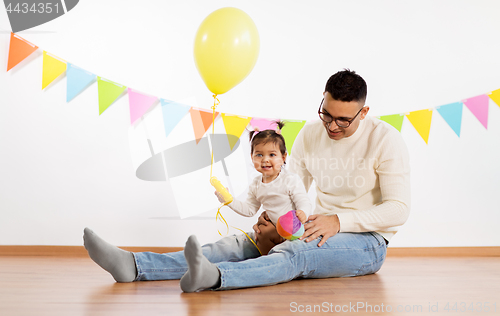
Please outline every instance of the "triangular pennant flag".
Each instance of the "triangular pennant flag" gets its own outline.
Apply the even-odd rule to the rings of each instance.
[[[64,61],[55,56],[51,55],[45,51],[43,53],[43,63],[42,86],[42,90],[46,88],[53,81],[66,71],[67,65],[66,61]]]
[[[500,89],[496,89],[498,90],[495,90],[489,94],[489,96],[500,108]]]
[[[413,111],[406,115],[406,116],[420,135],[427,144],[429,135],[432,117],[432,110],[428,109],[423,110]]]
[[[99,115],[101,115],[120,95],[125,91],[126,87],[117,83],[108,80],[97,76],[98,87],[99,109]]]
[[[69,63],[67,65],[67,74],[66,72],[67,80],[67,102],[71,101],[72,99],[86,88],[96,79],[96,75],[73,65]]]
[[[8,71],[14,67],[29,56],[38,49],[38,47],[22,38],[11,32],[8,61],[7,70]]]
[[[158,98],[154,96],[151,96],[140,93],[128,87],[129,103],[130,109],[131,125],[139,118],[146,113],[147,110],[156,102]]]
[[[199,141],[210,127],[213,121],[217,117],[219,113],[215,111],[215,117],[213,117],[213,113],[209,111],[202,109],[194,108],[190,108],[190,112],[192,120],[193,128],[195,134],[195,138],[198,144]]]
[[[386,122],[394,127],[400,132],[401,132],[402,124],[403,124],[404,116],[403,114],[395,114],[391,115],[387,115],[379,117],[379,119]]]
[[[276,130],[277,125],[276,120],[269,119],[263,118],[255,118],[255,117],[251,119],[250,124],[252,127],[252,129],[257,128],[261,131],[270,129],[275,130]]]
[[[204,110],[205,109],[200,109],[199,113],[206,131],[207,130],[212,126],[212,124],[217,118],[219,114],[219,112],[216,112],[216,110],[214,114],[212,111]]]
[[[163,117],[165,133],[167,137],[175,127],[188,112],[190,111],[191,107],[189,106],[167,100],[161,98],[161,102]]]
[[[485,95],[481,95],[471,98],[464,100],[463,101],[463,102],[487,130],[488,117],[489,99],[489,98],[486,94]]]
[[[457,102],[455,103],[449,104],[437,107],[436,109],[443,118],[458,136],[460,137],[463,103],[461,102]]]
[[[293,144],[298,134],[305,124],[307,122],[304,120],[302,121],[284,121],[285,125],[281,131],[281,133],[285,140],[288,154],[291,154],[291,150],[293,146]]]
[[[235,145],[252,118],[233,115],[222,113],[222,118],[225,128],[227,134],[236,136],[238,139],[228,136],[228,140],[231,150],[232,150]]]

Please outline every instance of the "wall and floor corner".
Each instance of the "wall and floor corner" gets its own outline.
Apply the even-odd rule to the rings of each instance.
[[[347,68],[357,71],[368,82],[370,115],[381,116],[434,108],[484,94],[500,88],[499,42],[495,41],[500,24],[497,14],[500,3],[493,1],[423,1],[402,3],[397,1],[317,1],[312,4],[298,1],[151,1],[85,0],[63,17],[18,34],[41,48],[9,72],[0,71],[0,245],[81,245],[83,228],[88,226],[114,245],[164,247],[181,247],[190,234],[197,234],[201,242],[211,242],[220,238],[213,208],[199,203],[200,183],[208,183],[208,171],[185,176],[193,186],[184,192],[183,201],[174,192],[182,184],[172,181],[145,181],[136,177],[136,169],[151,147],[158,152],[195,139],[189,117],[185,117],[167,139],[158,124],[161,120],[160,104],[156,104],[137,124],[130,125],[128,97],[124,95],[99,116],[97,86],[95,82],[71,101],[66,103],[66,79],[62,76],[42,92],[42,49],[95,74],[148,94],[209,110],[214,101],[197,72],[193,59],[194,35],[203,18],[220,7],[235,6],[249,14],[257,25],[261,40],[259,59],[251,74],[239,85],[220,97],[219,111],[243,116],[314,121],[326,79],[336,71]],[[401,132],[410,152],[412,175],[412,210],[410,218],[390,244],[395,247],[443,247],[500,246],[500,236],[495,233],[500,214],[496,196],[500,188],[500,107],[490,100],[486,129],[464,104],[459,138],[435,109],[427,145],[406,117]],[[6,11],[0,11],[0,64],[7,65],[10,31]],[[243,218],[222,209],[231,225],[250,231],[256,218]],[[227,161],[231,173],[239,160],[248,168],[246,138],[243,134],[239,152]],[[180,220],[179,204],[203,211],[197,217]],[[244,171],[242,176],[231,176],[231,185],[242,194],[249,177]],[[223,125],[220,119],[216,124],[216,130],[223,133]]]

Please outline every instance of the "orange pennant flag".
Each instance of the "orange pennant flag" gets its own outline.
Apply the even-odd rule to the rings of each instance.
[[[38,47],[15,34],[11,32],[10,44],[8,61],[7,72],[29,56],[38,49]]]
[[[413,111],[406,115],[406,116],[426,143],[428,145],[428,141],[431,123],[432,117],[432,109],[423,109],[425,110]]]
[[[215,112],[215,117],[213,117],[213,112],[202,109],[192,108],[191,107],[190,112],[196,141],[198,143],[206,132],[211,126],[214,119],[218,117],[219,112]]]

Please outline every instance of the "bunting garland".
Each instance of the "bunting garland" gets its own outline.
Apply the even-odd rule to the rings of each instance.
[[[130,88],[128,88],[129,101],[131,124],[134,124],[140,117],[144,115],[147,111],[158,99],[157,97],[146,95],[138,92]]]
[[[66,71],[67,63],[57,57],[50,54],[43,50],[43,61],[42,84],[42,90],[44,89],[51,83]]]
[[[197,108],[142,93],[131,88],[103,78],[63,60],[43,50],[42,90],[49,86],[56,79],[66,72],[67,86],[67,94],[66,99],[68,103],[97,80],[99,116],[108,108],[127,90],[129,97],[130,121],[132,125],[160,100],[166,138],[183,118],[190,113],[193,130],[197,144],[201,140],[212,124],[212,111],[205,109]],[[460,137],[463,108],[464,104],[484,127],[488,128],[489,103],[490,99],[500,107],[500,89],[461,101],[440,106],[434,108],[415,111],[403,114],[402,113],[380,116],[379,119],[388,123],[401,132],[405,116],[428,145],[433,109],[438,112],[458,137]],[[251,117],[216,112],[216,118],[221,116],[226,133],[240,138],[246,128],[263,130],[268,129],[277,129],[276,119]],[[38,49],[38,47],[15,34],[11,32],[8,60],[7,71],[11,70]],[[282,132],[287,145],[287,151],[290,153],[296,137],[307,121],[286,120],[285,127]],[[227,137],[231,151],[237,142],[234,137]]]
[[[248,125],[251,119],[252,118],[222,113],[222,118],[226,132],[228,135],[228,141],[231,151],[241,136]],[[230,135],[235,135],[238,139],[229,136]]]
[[[174,129],[184,116],[188,114],[190,110],[189,106],[170,101],[161,98],[161,105],[164,123],[165,133],[166,138],[171,132]]]
[[[288,154],[291,154],[291,150],[296,137],[305,124],[306,122],[305,120],[299,121],[293,121],[287,120],[285,123],[285,127],[283,128],[281,132],[283,137],[284,137],[287,150]]]
[[[464,102],[464,103],[487,130],[488,116],[489,99],[487,95],[480,95],[475,97],[462,101]]]
[[[428,109],[426,110],[422,110],[410,112],[406,116],[426,143],[427,145],[430,130],[432,115],[432,110]]]
[[[8,71],[17,65],[22,61],[32,54],[32,53],[39,48],[35,45],[18,36],[11,32],[10,43],[7,70]]]
[[[125,91],[126,87],[119,84],[97,76],[98,88],[99,110],[99,115],[101,115],[111,104],[115,102],[118,97]]]
[[[404,116],[401,114],[394,114],[392,115],[387,115],[379,117],[379,119],[384,121],[388,123],[394,127],[400,132],[402,127]]]
[[[67,78],[67,102],[71,101],[73,98],[93,83],[96,79],[96,75],[80,68],[68,62],[67,66],[67,70],[66,74]]]
[[[260,131],[269,129],[276,130],[277,126],[276,120],[269,119],[263,118],[252,118],[250,122],[250,124],[252,127],[252,129],[257,128],[260,130]]]
[[[462,118],[462,114],[463,102],[457,102],[450,104],[444,105],[436,108],[438,112],[457,135],[459,138],[460,136]]]
[[[489,96],[500,108],[500,89],[496,89],[498,90],[495,90],[489,94]]]
[[[213,119],[213,115],[212,111],[192,107],[189,111],[191,115],[196,142],[198,143],[202,137],[203,137],[207,130],[211,127]],[[215,120],[218,116],[220,112],[215,112]]]

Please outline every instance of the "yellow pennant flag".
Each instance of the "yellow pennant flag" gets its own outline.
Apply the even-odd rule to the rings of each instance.
[[[406,115],[406,116],[420,135],[428,145],[428,141],[431,123],[432,117],[432,109],[424,109],[426,110],[413,111]]]
[[[491,91],[489,95],[490,99],[492,99],[500,108],[500,89],[498,89],[492,92]]]
[[[42,90],[46,88],[53,81],[66,71],[67,65],[66,61],[62,60],[57,57],[50,54],[43,50],[43,65],[42,86]]]
[[[235,145],[252,118],[251,117],[247,117],[228,114],[222,113],[222,118],[225,128],[227,135],[228,133],[228,140],[231,150],[232,150]],[[238,138],[229,137],[229,135],[233,135]]]

